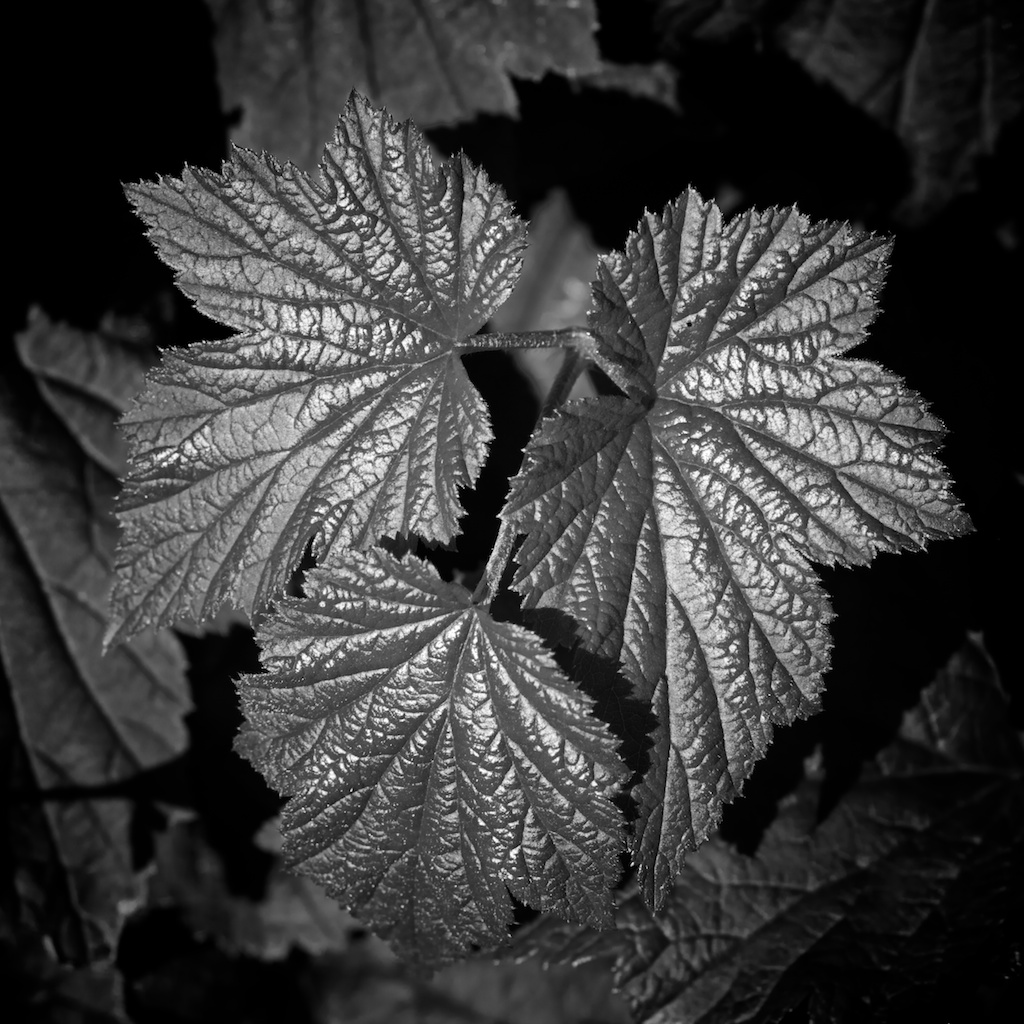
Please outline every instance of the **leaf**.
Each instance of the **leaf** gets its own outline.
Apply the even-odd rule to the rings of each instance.
[[[481,957],[448,966],[434,978],[432,987],[449,1005],[438,999],[435,1013],[424,1013],[415,1024],[454,1024],[458,1021],[475,1024],[625,1024],[629,1019],[624,1001],[612,994],[610,977],[606,971],[551,967],[545,970],[539,963],[489,962]],[[418,1007],[429,1001],[419,992]],[[376,1019],[389,1024],[395,1018],[383,1016]]]
[[[8,914],[28,933],[38,935],[61,961],[80,967],[108,964],[114,955],[126,914],[141,896],[131,857],[131,807],[127,800],[108,797],[49,797],[39,793],[34,763],[20,746],[23,742],[8,699],[0,709],[0,735],[7,753],[3,782],[7,807],[1,826],[0,851],[11,866],[12,882]]]
[[[771,740],[773,727],[817,711],[828,656],[830,607],[808,562],[865,564],[878,552],[921,547],[927,539],[969,530],[934,454],[943,426],[899,379],[872,362],[841,357],[864,338],[890,246],[844,225],[813,224],[793,209],[747,214],[723,225],[719,210],[690,190],[658,215],[648,214],[621,252],[601,257],[590,320],[601,365],[629,395],[573,403],[534,434],[502,515],[525,535],[514,584],[530,607],[555,607],[574,616],[583,648],[621,663],[623,673],[658,717],[650,769],[633,791],[640,810],[632,847],[646,900],[659,907],[684,857],[708,836]]]
[[[353,945],[345,954],[319,962],[322,988],[316,1003],[325,1019],[350,1024],[627,1024],[628,1014],[624,1001],[611,993],[611,978],[605,970],[544,968],[538,963],[495,962],[480,956],[449,965],[429,979],[418,976],[388,954],[388,959],[378,958],[375,948],[368,957],[365,940]]]
[[[111,964],[73,968],[57,963],[50,948],[37,936],[31,933],[17,934],[0,925],[0,989],[3,993],[5,1010],[9,1018],[25,1024],[126,1024],[123,1003],[123,978]]]
[[[351,932],[361,926],[311,881],[285,871],[278,861],[271,869],[264,898],[258,902],[230,892],[220,857],[208,844],[197,821],[178,822],[155,838],[155,870],[147,885],[147,904],[151,907],[176,907],[189,927],[199,937],[212,939],[221,950],[231,955],[241,954],[266,960],[283,960],[296,948],[315,956],[328,952],[343,952],[351,945]]]
[[[510,76],[537,80],[552,70],[571,75],[597,71],[602,67],[594,34],[598,24],[592,0],[523,0],[507,4],[470,0],[454,4],[449,0],[378,0],[370,5],[359,0],[281,0],[265,6],[226,0],[208,0],[216,27],[215,41],[221,90],[226,108],[242,107],[242,122],[235,141],[255,149],[268,149],[310,170],[317,160],[316,141],[327,136],[350,89],[358,89],[395,114],[427,127],[471,119],[482,113],[516,116],[518,104]]]
[[[635,891],[626,897],[618,913],[618,930],[602,933],[545,920],[516,934],[521,948],[557,964],[607,961],[636,1022],[688,1024],[746,1024],[779,1020],[799,1007],[801,1019],[812,1021],[901,1019],[921,1013],[924,991],[963,967],[957,987],[980,981],[978,969],[1009,936],[1014,916],[1022,909],[1018,858],[1024,850],[1024,751],[1009,722],[1007,704],[993,665],[975,637],[923,693],[921,703],[906,715],[897,741],[881,752],[821,825],[817,824],[822,778],[817,768],[784,803],[755,856],[748,858],[716,836],[689,859],[660,915],[651,915]],[[913,1006],[913,1013],[894,1012],[896,1006]]]
[[[233,603],[251,616],[282,591],[311,539],[318,560],[331,546],[367,546],[384,535],[416,533],[431,541],[449,542],[462,512],[457,491],[476,482],[491,436],[487,409],[457,358],[458,350],[510,293],[519,271],[524,229],[499,189],[462,156],[435,168],[421,134],[409,123],[400,125],[353,94],[324,156],[320,181],[239,148],[220,174],[187,168],[182,177],[127,188],[162,257],[178,271],[177,283],[204,313],[244,333],[167,355],[122,423],[130,444],[130,468],[118,512],[124,529],[113,596],[111,640],[129,637],[147,624],[212,618],[224,603]],[[473,347],[497,347],[480,336]]]
[[[114,420],[124,412],[129,401],[142,389],[144,371],[156,361],[156,348],[150,330],[140,321],[107,315],[97,332],[85,332],[64,324],[51,321],[41,310],[33,309],[29,315],[26,330],[14,338],[19,358],[33,376],[39,396],[55,417],[72,436],[86,459],[114,481],[125,472],[125,447]],[[106,510],[102,516],[106,524],[112,522]]]
[[[665,27],[677,33],[686,30],[707,39],[723,39],[753,28],[760,37],[767,37],[818,80],[831,84],[845,99],[899,136],[910,158],[913,186],[902,207],[905,215],[918,219],[933,215],[959,193],[975,188],[979,158],[993,154],[1001,131],[1024,107],[1024,37],[1017,2],[1006,0],[980,5],[967,0],[905,0],[867,5],[856,0],[805,0],[785,5],[665,0],[661,16]]]
[[[181,717],[190,707],[181,650],[172,636],[147,634],[105,658],[100,651],[116,533],[111,507],[122,457],[112,420],[139,384],[153,351],[108,331],[89,333],[54,324],[37,311],[16,340],[18,354],[35,379],[37,394],[18,392],[5,380],[0,398],[0,558],[5,584],[0,595],[0,657],[9,685],[1,711],[13,803],[5,830],[16,860],[15,875],[22,923],[50,937],[61,957],[80,964],[102,959],[113,951],[124,907],[137,893],[128,838],[129,808],[122,799],[67,800],[69,788],[116,785],[182,752],[187,738]],[[56,788],[65,798],[39,804],[39,795]]]
[[[618,64],[605,60],[597,71],[585,73],[581,81],[587,88],[621,92],[637,100],[658,104],[677,116],[682,113],[677,100],[677,71],[669,62],[657,60],[650,63]]]
[[[248,724],[236,744],[277,790],[292,796],[282,813],[285,861],[324,886],[402,954],[432,967],[462,956],[473,944],[490,949],[506,940],[513,909],[509,892],[526,904],[600,926],[610,921],[610,887],[619,876],[620,817],[609,798],[622,776],[611,733],[589,713],[590,702],[562,675],[538,639],[521,627],[495,620],[460,586],[443,582],[429,564],[407,556],[401,562],[377,548],[366,553],[348,552],[306,575],[307,599],[284,599],[259,635],[266,674],[244,676],[238,685]]]

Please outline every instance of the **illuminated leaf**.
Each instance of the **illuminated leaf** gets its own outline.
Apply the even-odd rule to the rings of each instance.
[[[884,271],[889,243],[842,225],[813,224],[793,209],[746,214],[724,224],[718,209],[689,191],[658,215],[648,213],[622,252],[601,257],[590,318],[599,363],[628,395],[573,403],[538,429],[503,513],[524,535],[515,584],[530,606],[558,608],[575,618],[584,648],[620,663],[625,676],[658,716],[650,769],[633,792],[641,809],[633,849],[645,898],[659,906],[682,864],[683,854],[706,839],[771,740],[773,727],[815,712],[828,662],[830,609],[809,562],[864,564],[879,551],[921,547],[926,540],[969,529],[934,453],[944,431],[916,394],[876,364],[843,356],[864,337]]]
[[[398,124],[354,94],[323,157],[320,180],[238,148],[221,173],[187,168],[182,177],[127,188],[162,257],[178,271],[177,283],[204,313],[244,333],[167,354],[122,422],[130,444],[130,467],[118,512],[124,529],[113,596],[113,638],[123,639],[150,623],[211,619],[226,602],[252,614],[282,591],[311,539],[318,558],[333,545],[368,546],[384,535],[413,533],[447,543],[457,532],[460,487],[471,486],[479,474],[491,435],[487,409],[462,367],[457,351],[510,292],[518,274],[524,229],[500,191],[462,156],[436,167],[419,132],[410,123]],[[484,335],[472,347],[489,346]]]
[[[408,557],[400,562],[379,550],[349,552],[306,575],[307,599],[285,599],[259,635],[267,673],[243,677],[239,689],[248,724],[237,745],[279,791],[292,795],[281,814],[285,861],[321,884],[403,954],[430,966],[456,959],[475,945],[490,949],[506,940],[513,913],[512,894],[524,903],[601,927],[611,922],[611,888],[619,876],[620,816],[608,797],[622,778],[613,738],[533,634],[518,626],[493,619],[461,586],[443,582],[430,564]]]

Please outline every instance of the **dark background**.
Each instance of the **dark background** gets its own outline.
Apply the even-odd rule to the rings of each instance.
[[[751,846],[814,742],[823,741],[837,793],[855,775],[861,760],[890,740],[900,715],[971,631],[980,632],[1013,696],[1013,715],[1022,720],[1019,659],[1022,505],[1020,327],[1021,122],[1004,131],[998,152],[979,164],[979,186],[918,227],[903,226],[891,214],[910,184],[907,160],[897,140],[786,59],[737,44],[691,44],[679,60],[678,116],[661,106],[611,91],[573,89],[560,78],[518,84],[521,120],[490,117],[428,134],[445,152],[462,148],[508,191],[523,216],[554,187],[563,188],[600,247],[619,247],[645,209],[657,210],[689,185],[741,207],[796,203],[812,218],[849,219],[897,238],[881,314],[859,355],[879,360],[925,395],[950,432],[942,455],[977,532],[963,539],[934,543],[925,554],[881,555],[870,569],[822,571],[837,614],[825,714],[784,733],[753,779],[749,800],[731,809],[725,828]],[[225,155],[232,113],[221,113],[208,18],[202,2],[23,5],[8,23],[7,240],[6,302],[8,335],[22,327],[29,306],[39,305],[53,318],[91,329],[107,310],[144,311],[157,300],[174,303],[174,342],[208,337],[217,332],[171,290],[171,273],[158,261],[122,194],[118,183],[180,172],[183,163],[217,167]],[[256,665],[249,639],[237,632],[226,639],[188,641],[197,711],[191,718],[192,749],[185,759],[143,781],[141,795],[197,805],[239,891],[258,893],[267,863],[248,843],[253,829],[278,806],[259,780],[229,749],[237,718],[230,679]],[[498,438],[471,512],[458,564],[469,568],[486,553],[495,515],[537,413],[527,383],[515,383],[503,355],[471,356],[470,371],[490,405]],[[606,58],[636,63],[656,58],[660,40],[640,4],[602,3],[600,45]],[[134,941],[132,956],[159,958],[166,946],[189,941],[164,923]]]

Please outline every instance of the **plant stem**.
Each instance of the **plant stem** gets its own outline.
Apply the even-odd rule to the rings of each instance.
[[[482,576],[472,596],[474,603],[479,604],[488,603],[497,591],[506,566],[514,548],[517,535],[515,527],[506,520],[502,520],[498,534]],[[568,350],[544,403],[538,418],[538,423],[551,414],[566,400],[577,378],[586,367],[586,358],[582,348],[574,346]]]
[[[504,349],[558,347],[571,349],[580,352],[589,358],[595,350],[595,341],[590,331],[582,326],[542,331],[504,333],[498,332],[486,334],[487,347]],[[467,351],[479,351],[472,344],[472,337],[465,347]]]

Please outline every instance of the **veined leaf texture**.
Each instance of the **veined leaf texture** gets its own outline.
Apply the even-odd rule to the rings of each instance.
[[[474,334],[514,288],[525,230],[499,188],[462,156],[436,165],[420,133],[353,95],[325,152],[319,179],[238,148],[220,174],[200,170],[127,189],[155,244],[199,309],[238,333],[168,354],[122,422],[130,448],[110,637],[120,641],[148,625],[208,619],[225,603],[255,614],[267,672],[239,684],[248,723],[238,747],[289,800],[282,817],[286,856],[410,957],[432,965],[502,942],[512,918],[512,898],[600,928],[609,920],[609,890],[618,878],[619,817],[610,800],[622,780],[613,737],[533,633],[499,618],[424,562],[396,559],[374,545],[392,534],[449,542],[458,532],[459,488],[475,483],[491,436],[487,410],[462,368],[460,351],[537,341]],[[944,430],[919,397],[875,363],[848,357],[874,316],[890,245],[842,224],[814,224],[793,209],[752,212],[730,221],[690,189],[600,260],[589,320],[596,360],[623,393],[568,404],[536,430],[502,516],[523,539],[514,583],[526,606],[567,613],[585,650],[616,668],[656,719],[649,769],[636,784],[632,847],[644,900],[658,907],[670,892],[686,852],[704,842],[770,742],[773,728],[816,711],[829,656],[829,605],[811,563],[850,564],[970,529],[935,454]],[[317,562],[298,601],[280,596],[310,543]]]
[[[187,168],[181,178],[128,186],[128,193],[163,258],[176,270],[178,284],[203,313],[241,332],[221,342],[204,342],[168,355],[122,423],[130,445],[130,468],[118,511],[124,529],[113,600],[113,637],[129,637],[147,624],[209,619],[227,602],[254,614],[283,589],[311,538],[318,556],[335,544],[364,547],[387,535],[413,533],[433,541],[450,541],[462,512],[457,489],[476,482],[491,436],[487,408],[466,375],[456,352],[508,295],[519,273],[525,228],[499,189],[462,156],[437,167],[420,133],[410,123],[398,124],[354,94],[324,155],[319,180],[237,147],[221,173]]]
[[[918,1005],[907,998],[961,963],[967,971],[978,946],[984,951],[994,929],[1018,905],[1017,864],[1022,843],[1024,755],[995,667],[976,634],[948,663],[904,717],[898,737],[866,765],[859,779],[820,822],[824,774],[820,756],[809,763],[807,777],[786,797],[754,856],[742,853],[718,835],[696,852],[674,884],[662,912],[653,915],[635,889],[622,894],[614,930],[601,932],[547,919],[517,934],[517,946],[552,963],[606,962],[637,1024],[766,1024],[792,1015],[811,1022],[902,1018],[893,1008]],[[1012,821],[1010,841],[1001,831]]]
[[[689,851],[707,837],[771,740],[773,727],[816,711],[829,653],[829,604],[809,563],[866,563],[878,551],[920,547],[928,539],[969,529],[934,453],[944,427],[899,379],[872,362],[843,358],[873,319],[889,245],[839,224],[813,224],[793,209],[748,214],[724,223],[717,208],[689,190],[659,215],[648,214],[621,252],[601,258],[590,319],[601,363],[629,397],[574,402],[542,426],[532,441],[503,514],[525,534],[515,585],[531,606],[558,608],[574,617],[583,646],[615,661],[658,718],[649,771],[634,791],[641,812],[633,842],[643,893],[658,907]]]
[[[0,383],[0,560],[5,584],[0,599],[0,674],[8,686],[0,710],[5,766],[5,810],[0,820],[4,850],[10,849],[17,883],[11,890],[15,920],[33,927],[62,959],[79,965],[113,957],[126,910],[138,896],[139,882],[132,865],[131,802],[102,792],[181,754],[188,741],[183,717],[191,708],[182,648],[170,633],[147,633],[103,657],[101,647],[117,532],[112,510],[118,476],[124,470],[124,447],[113,426],[157,355],[140,323],[107,319],[99,331],[86,332],[55,322],[36,309],[14,341],[28,388],[5,378]],[[69,801],[56,795],[73,787],[91,787],[97,795]]]
[[[307,599],[286,599],[261,632],[265,673],[244,677],[239,686],[247,723],[237,746],[279,791],[292,795],[282,814],[285,859],[326,887],[401,952],[433,967],[466,954],[474,944],[489,949],[504,942],[514,913],[509,891],[526,904],[600,927],[611,925],[611,888],[619,878],[620,816],[610,799],[623,775],[613,736],[533,634],[474,605],[466,588],[442,581],[432,566],[411,556],[399,561],[379,549],[347,553],[306,574]]]

